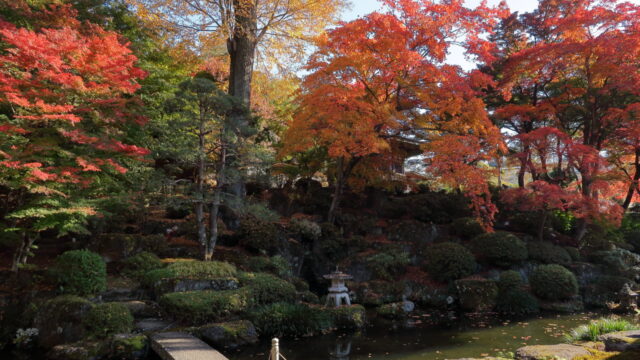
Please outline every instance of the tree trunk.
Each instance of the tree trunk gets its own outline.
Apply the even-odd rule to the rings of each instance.
[[[640,149],[637,149],[635,153],[634,169],[635,173],[629,186],[628,190],[623,206],[625,213],[629,209],[635,193],[639,190],[640,174]]]
[[[230,60],[229,94],[237,98],[249,109],[251,105],[251,86],[257,41],[257,10],[255,1],[238,0],[233,1],[235,12],[235,26],[233,35],[227,44]],[[240,176],[228,185],[228,191],[234,197],[234,201],[239,202],[243,200],[246,194],[246,187],[243,179]],[[230,115],[235,118],[231,119],[234,124],[236,129],[242,129],[249,125],[249,118],[243,114]],[[235,151],[231,151],[234,155],[228,157],[230,168],[235,163],[239,154],[237,145]],[[237,134],[241,139],[243,134]]]
[[[206,243],[206,228],[204,210],[205,197],[204,188],[204,180],[206,168],[205,147],[205,135],[204,120],[201,118],[199,132],[199,149],[197,169],[198,172],[196,182],[196,187],[197,197],[195,209],[198,231],[198,239],[200,244],[204,246]]]
[[[547,212],[548,211],[545,210],[541,211],[541,218],[539,223],[538,232],[538,239],[539,241],[543,241],[544,239],[544,231],[546,223],[547,216]]]
[[[575,239],[578,244],[580,244],[587,232],[588,223],[586,219],[582,218],[578,220],[577,226],[577,230],[575,235]],[[592,181],[591,177],[582,174],[582,196],[587,198],[591,198],[593,194],[592,193]]]
[[[337,165],[336,182],[332,202],[328,213],[327,220],[330,224],[335,222],[335,216],[340,204],[344,190],[344,186],[351,172],[359,160],[359,158],[351,158],[345,168],[344,165],[344,157],[339,157]]]
[[[20,265],[25,265],[27,262],[31,247],[32,247],[35,241],[35,237],[30,237],[28,233],[24,232],[22,240],[18,248],[14,252],[11,270],[12,272],[16,273],[19,271]]]
[[[217,183],[214,192],[213,199],[210,211],[210,234],[205,251],[205,261],[211,261],[213,256],[214,250],[217,243],[218,235],[218,216],[221,202],[226,166],[226,158],[227,154],[225,142],[221,141],[221,150],[216,179]]]

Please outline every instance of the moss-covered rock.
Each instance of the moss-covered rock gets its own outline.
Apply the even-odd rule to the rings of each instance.
[[[249,304],[252,307],[278,302],[293,302],[296,298],[296,289],[294,285],[282,279],[276,277],[270,274],[260,273],[241,273],[239,276],[241,282],[244,287],[243,290],[247,291]]]
[[[544,360],[555,359],[574,360],[581,356],[587,356],[591,355],[591,352],[583,347],[569,344],[559,344],[557,345],[531,345],[520,348],[516,351],[515,358],[519,360]]]
[[[233,349],[242,346],[258,343],[258,334],[254,325],[249,320],[239,320],[235,321],[209,324],[197,328],[192,331],[195,335],[216,348],[229,348]]]
[[[597,340],[604,342],[606,351],[623,351],[640,350],[640,330],[631,330],[629,331],[618,332],[601,335]]]
[[[146,287],[153,289],[156,295],[159,296],[165,293],[202,290],[228,290],[238,288],[237,271],[234,265],[224,262],[210,261],[212,262],[194,261],[179,261],[170,264],[166,267],[149,271],[142,277],[142,284]]]
[[[396,302],[394,303],[384,304],[376,308],[376,313],[380,316],[389,319],[400,319],[406,317],[410,312],[408,308],[404,302]]]
[[[330,309],[333,317],[333,322],[336,327],[340,329],[358,329],[364,327],[366,320],[366,313],[365,308],[361,305],[353,305],[349,306],[343,306]]]
[[[128,308],[124,305],[120,303],[103,303],[95,306],[89,311],[83,320],[90,334],[96,337],[105,337],[113,334],[130,332],[133,328],[134,319]]]
[[[426,248],[426,260],[424,264],[425,270],[435,279],[442,282],[446,282],[462,278],[470,275],[474,273],[477,267],[475,259],[471,252],[463,246],[459,244],[451,242],[444,242],[435,244]]]
[[[472,239],[471,244],[473,251],[481,259],[490,264],[502,267],[507,267],[518,264],[527,259],[528,254],[526,244],[516,236],[510,233],[497,231],[499,232],[483,234]]]
[[[87,336],[87,331],[83,319],[86,315],[94,306],[90,301],[76,296],[68,295],[63,295],[44,302],[38,311],[34,321],[34,325],[39,331],[38,344],[45,348],[51,348],[55,345],[74,342],[82,339]]]
[[[490,311],[495,307],[498,294],[498,288],[495,281],[479,278],[475,278],[471,279],[463,279],[455,281],[455,287],[458,294],[460,305],[463,310],[475,312]]]
[[[109,350],[109,358],[114,359],[138,360],[145,359],[148,353],[149,345],[149,340],[147,336],[142,334],[115,334],[111,340]]]

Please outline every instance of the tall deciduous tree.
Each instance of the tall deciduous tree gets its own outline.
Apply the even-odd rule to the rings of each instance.
[[[208,33],[217,39],[225,39],[227,51],[230,57],[228,93],[240,99],[247,107],[251,107],[251,88],[256,52],[272,60],[276,60],[275,64],[284,65],[292,59],[299,59],[305,53],[304,48],[308,40],[329,25],[335,22],[337,14],[346,6],[344,0],[291,0],[287,1],[273,0],[186,0],[128,0],[138,9],[138,14],[150,24],[161,27],[177,35],[179,39],[191,38],[191,43],[207,43],[208,39],[198,39],[197,34]],[[244,187],[242,181],[230,185],[231,192],[241,199],[244,195]],[[247,127],[249,119],[236,119],[236,122],[244,122]]]
[[[94,25],[81,25],[72,17],[56,20],[62,27],[42,28],[36,31],[18,27],[5,21],[0,21],[0,39],[5,47],[0,57],[0,102],[4,108],[0,119],[0,171],[3,190],[3,216],[7,225],[5,233],[20,233],[21,242],[14,260],[14,270],[26,260],[26,255],[41,230],[56,229],[60,235],[82,232],[86,217],[94,214],[94,210],[77,196],[97,177],[106,172],[117,174],[127,172],[121,161],[125,158],[138,158],[147,154],[148,150],[121,142],[124,124],[142,124],[145,120],[135,112],[140,104],[134,93],[139,87],[136,81],[146,74],[135,66],[137,59],[118,35]]]
[[[640,7],[630,3],[610,0],[562,1],[544,0],[530,17],[535,24],[529,31],[546,34],[541,40],[509,56],[505,64],[503,82],[507,91],[507,100],[512,94],[511,90],[522,85],[540,84],[533,93],[544,105],[552,126],[571,140],[571,168],[579,174],[579,185],[585,203],[591,208],[612,208],[604,203],[601,195],[606,187],[605,177],[610,165],[607,153],[616,140],[624,123],[624,117],[629,115],[640,94]],[[587,228],[584,220],[577,234],[578,240],[583,237]],[[521,110],[519,116],[526,116]],[[599,206],[592,205],[600,202]]]
[[[430,143],[429,160],[439,165],[433,168],[438,176],[464,169],[448,162],[446,156],[437,156],[450,146],[465,143],[461,138],[475,144],[476,154],[494,149],[499,142],[499,134],[488,118],[483,105],[472,85],[484,82],[486,78],[480,75],[469,77],[458,67],[444,63],[449,47],[454,40],[463,41],[469,50],[485,57],[489,44],[481,40],[481,34],[495,24],[495,12],[483,7],[473,10],[465,8],[461,1],[445,1],[441,3],[407,0],[388,0],[389,14],[375,13],[343,25],[320,37],[317,42],[318,49],[312,56],[305,69],[312,73],[304,79],[298,99],[299,108],[285,138],[284,154],[289,154],[315,147],[326,148],[328,155],[335,160],[335,178],[333,199],[328,215],[329,222],[333,220],[339,205],[346,182],[353,170],[363,158],[379,156],[390,152],[393,139],[409,138]],[[456,176],[442,176],[453,183]],[[472,160],[465,171],[475,168]],[[489,220],[494,212],[486,207]]]

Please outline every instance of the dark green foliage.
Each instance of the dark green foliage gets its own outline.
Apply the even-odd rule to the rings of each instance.
[[[163,265],[159,258],[155,254],[148,252],[142,252],[135,255],[124,260],[123,274],[129,277],[136,278],[140,278],[145,274],[152,270],[158,269],[163,267]]]
[[[141,276],[140,281],[143,286],[147,288],[153,288],[155,284],[164,279],[169,279],[174,278],[174,272],[167,268],[162,268],[158,269],[152,270],[146,273]]]
[[[373,217],[365,215],[360,215],[348,213],[339,215],[337,219],[337,224],[344,230],[345,236],[358,235],[367,235],[375,225],[376,219]]]
[[[266,272],[271,273],[279,277],[286,278],[291,277],[291,267],[287,260],[279,255],[271,257],[266,257],[260,256],[252,257],[248,260],[247,265],[248,269],[253,272]]]
[[[248,307],[250,294],[246,289],[242,289],[218,291],[193,291],[173,293],[166,294],[161,297],[159,303],[163,310],[177,319],[191,323],[202,323],[210,321],[218,321],[235,314],[245,311]]]
[[[376,277],[385,280],[392,280],[397,276],[404,272],[405,268],[410,262],[409,254],[398,247],[388,247],[373,255],[369,256],[366,260],[367,265]]]
[[[319,243],[319,252],[331,262],[337,262],[358,252],[365,247],[366,242],[362,236],[355,235],[349,238],[345,238],[339,228],[332,224],[328,223],[323,223],[320,225],[321,229],[321,237]]]
[[[510,271],[505,271],[501,273],[498,283],[498,287],[501,292],[516,289],[520,289],[525,284],[520,273],[513,270],[508,270]]]
[[[237,233],[240,245],[255,253],[272,254],[277,248],[280,240],[282,240],[282,232],[279,226],[275,223],[263,221],[249,217],[242,220]]]
[[[549,221],[554,230],[566,235],[571,235],[575,228],[576,224],[576,219],[574,215],[569,212],[556,210],[552,212],[551,211]]]
[[[530,259],[538,261],[544,264],[558,264],[566,266],[572,263],[571,255],[563,247],[557,246],[549,242],[541,241],[534,241],[536,240],[527,242],[527,247],[529,258]]]
[[[278,302],[290,302],[296,300],[296,290],[294,285],[286,281],[269,274],[261,273],[242,273],[239,277],[244,289],[249,291],[249,299],[251,307]]]
[[[462,218],[458,218],[453,221],[451,225],[451,229],[454,234],[459,236],[463,238],[472,238],[479,235],[483,234],[486,232],[484,228],[476,218],[470,217],[464,217]]]
[[[302,218],[294,218],[289,222],[288,229],[292,233],[299,236],[304,241],[311,242],[319,239],[322,233],[321,227],[315,222]]]
[[[530,277],[530,283],[533,293],[540,298],[547,300],[565,300],[575,296],[578,292],[578,285],[574,274],[562,266],[554,264],[548,265],[541,265],[536,268]]]
[[[167,205],[166,210],[166,217],[170,219],[182,219],[188,216],[191,212],[192,206],[189,202],[185,201],[172,201]]]
[[[55,272],[58,284],[64,293],[79,295],[91,295],[96,294],[106,289],[106,264],[100,255],[86,250],[72,250],[64,253],[56,259]]]
[[[500,293],[497,300],[496,309],[498,312],[509,315],[530,315],[538,313],[540,312],[538,301],[535,297],[521,288],[518,288],[505,291]]]
[[[330,312],[323,309],[302,304],[274,303],[254,310],[249,313],[250,319],[256,327],[261,336],[266,337],[297,337],[306,335],[322,333],[332,327],[332,318]]]
[[[472,249],[485,261],[491,264],[502,267],[508,267],[519,263],[527,259],[527,249],[525,243],[516,236],[507,232],[494,232],[480,235],[474,238],[471,243]]]
[[[234,265],[225,262],[211,261],[207,262],[201,261],[178,261],[163,268],[155,269],[147,272],[141,276],[141,282],[143,286],[150,288],[154,287],[159,281],[166,279],[181,279],[212,280],[229,279],[237,277],[237,271]]]
[[[414,220],[406,220],[397,223],[389,228],[387,232],[388,233],[387,238],[392,241],[419,243],[430,237],[433,225]]]
[[[399,302],[391,303],[381,305],[376,308],[376,311],[379,316],[389,319],[400,319],[406,317],[408,314],[404,311],[403,307],[403,303]]]
[[[582,261],[582,257],[578,248],[570,246],[565,246],[564,248],[567,253],[568,253],[574,263],[575,262]]]
[[[470,275],[474,273],[477,267],[475,259],[471,252],[460,244],[449,242],[434,244],[426,249],[426,253],[425,270],[435,279],[441,282],[446,282],[462,278]]]
[[[437,192],[429,192],[406,198],[407,202],[406,204],[416,219],[425,222],[431,222],[439,224],[444,224],[449,223],[452,219],[471,216],[469,201],[463,194],[443,191]]]
[[[130,332],[133,328],[134,319],[128,308],[124,305],[120,303],[105,303],[97,305],[90,310],[84,320],[85,323],[90,334],[97,337],[105,337],[113,334]]]

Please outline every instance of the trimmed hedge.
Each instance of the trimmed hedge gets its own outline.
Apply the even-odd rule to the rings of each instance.
[[[72,250],[64,253],[56,259],[55,272],[57,282],[63,293],[78,295],[93,295],[105,290],[107,277],[106,268],[106,264],[100,255],[87,250]]]
[[[516,236],[507,232],[496,232],[480,235],[474,238],[471,243],[472,248],[476,254],[489,263],[501,267],[508,267],[519,263],[527,259],[528,253],[525,243]]]
[[[141,252],[128,258],[123,261],[123,274],[129,277],[135,278],[139,278],[143,276],[148,272],[152,270],[158,269],[163,267],[163,265],[159,258],[155,254],[148,252]]]
[[[249,317],[262,337],[295,337],[318,334],[329,330],[333,325],[332,316],[330,312],[318,307],[313,307],[303,304],[275,303],[254,310],[249,313]]]
[[[142,285],[149,287],[153,287],[159,281],[165,279],[185,279],[208,280],[215,280],[233,278],[237,277],[237,271],[234,265],[225,262],[211,261],[207,262],[201,261],[180,261],[169,264],[167,267],[149,271],[142,276]]]
[[[180,320],[192,323],[202,323],[210,321],[218,321],[230,316],[247,310],[249,306],[249,292],[245,289],[238,289],[234,290],[214,291],[209,290],[182,292],[165,294],[160,299],[159,304],[167,313]]]
[[[470,217],[464,217],[453,220],[451,227],[453,233],[463,238],[472,238],[479,235],[484,234],[486,231],[480,222],[476,218]]]
[[[498,283],[498,287],[501,292],[516,289],[520,289],[525,284],[520,273],[513,270],[508,270],[510,271],[505,271],[501,273]]]
[[[261,273],[241,273],[239,277],[241,284],[245,286],[244,289],[249,291],[249,303],[251,307],[278,302],[291,302],[295,300],[297,295],[295,285],[269,274]]]
[[[572,263],[572,258],[565,248],[553,244],[549,242],[539,241],[529,241],[527,244],[527,248],[530,259],[538,261],[544,264],[557,264],[565,266]]]
[[[540,311],[538,300],[534,296],[522,289],[512,289],[500,293],[497,300],[496,310],[501,313],[511,315],[530,315],[539,313]]]
[[[133,328],[134,319],[128,308],[124,305],[120,303],[103,303],[95,306],[90,310],[84,320],[90,335],[102,338],[117,333],[129,333]]]
[[[530,283],[533,293],[540,298],[547,300],[564,300],[569,299],[578,293],[578,286],[576,276],[561,265],[551,264],[538,266],[533,272],[530,277]]]
[[[426,249],[427,257],[426,261],[424,265],[426,271],[435,279],[441,282],[446,282],[459,279],[473,274],[477,268],[477,264],[474,257],[469,250],[460,244],[449,242],[444,242],[432,245]]]

